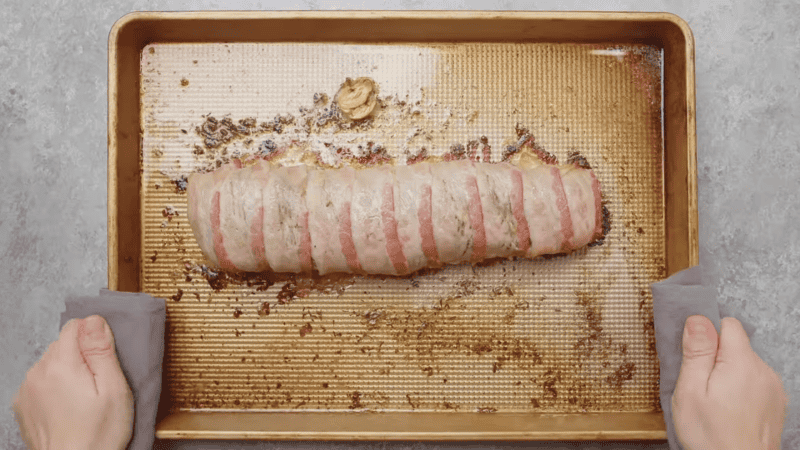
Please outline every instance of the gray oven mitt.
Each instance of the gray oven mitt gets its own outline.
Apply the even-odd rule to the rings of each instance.
[[[152,449],[154,439],[156,415],[161,388],[166,311],[165,300],[154,298],[147,294],[118,292],[101,289],[98,297],[70,297],[65,300],[66,311],[62,312],[59,329],[71,319],[99,315],[106,319],[114,335],[117,355],[123,372],[131,388],[134,399],[134,423],[132,439],[127,449],[134,450]]]
[[[702,270],[698,265],[674,274],[665,280],[652,284],[653,306],[656,348],[660,362],[660,399],[666,425],[669,445],[672,450],[683,450],[677,439],[672,421],[671,406],[671,399],[680,370],[682,361],[682,340],[684,325],[687,318],[693,315],[703,315],[710,319],[719,333],[722,314],[721,308],[718,306],[716,288],[702,285]],[[752,325],[741,322],[749,337],[755,329]]]

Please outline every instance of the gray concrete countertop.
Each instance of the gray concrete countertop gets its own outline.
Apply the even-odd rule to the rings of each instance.
[[[719,301],[728,313],[756,326],[751,345],[782,377],[791,401],[784,432],[783,449],[800,448],[800,165],[800,3],[794,0],[721,2],[653,1],[541,1],[534,4],[522,1],[402,0],[391,4],[378,1],[308,1],[261,2],[81,0],[50,2],[26,0],[6,0],[0,10],[0,258],[0,449],[24,448],[9,405],[27,370],[58,335],[58,320],[65,294],[91,294],[107,284],[106,201],[107,36],[112,24],[127,12],[138,10],[250,9],[392,9],[607,10],[669,11],[688,21],[696,40],[696,58],[700,258],[709,285],[717,287]],[[448,448],[610,448],[601,443],[507,443],[437,444],[407,443],[297,443],[159,442],[162,448]],[[666,444],[618,443],[617,448],[667,448]]]

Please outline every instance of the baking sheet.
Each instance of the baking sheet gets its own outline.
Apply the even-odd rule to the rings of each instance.
[[[169,299],[164,388],[171,410],[479,411],[496,412],[658,411],[658,369],[654,344],[649,284],[665,275],[665,255],[661,70],[663,53],[655,46],[603,44],[487,43],[371,45],[272,43],[153,43],[144,48],[141,59],[142,153],[142,290]],[[400,162],[424,145],[433,156],[485,135],[496,158],[527,128],[538,144],[564,161],[573,150],[581,152],[596,171],[613,222],[605,243],[564,257],[501,262],[482,267],[456,266],[408,278],[347,277],[324,283],[299,279],[279,281],[270,286],[231,282],[215,291],[201,272],[202,257],[186,220],[186,197],[180,177],[233,155],[255,153],[263,140],[291,137],[292,124],[279,136],[255,131],[210,150],[201,129],[207,118],[269,122],[279,115],[302,117],[301,108],[315,110],[314,94],[333,96],[346,77],[369,76],[377,82],[386,107],[370,127],[348,135],[322,130],[294,133],[314,151],[329,142],[352,147],[378,142]]]

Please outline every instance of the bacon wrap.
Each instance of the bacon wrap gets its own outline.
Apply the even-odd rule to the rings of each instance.
[[[520,167],[507,162],[489,163],[466,160],[433,163],[421,162],[408,166],[380,166],[361,169],[317,169],[305,166],[281,167],[260,159],[253,164],[230,163],[211,173],[190,175],[188,183],[188,218],[200,248],[211,264],[227,271],[266,271],[298,273],[354,273],[401,275],[445,264],[476,263],[489,258],[532,257],[574,251],[602,237],[603,224],[600,185],[591,169],[574,164],[558,165],[546,162]]]

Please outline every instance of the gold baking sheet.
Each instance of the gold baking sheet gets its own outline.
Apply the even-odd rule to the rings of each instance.
[[[358,12],[219,12],[211,13],[135,13],[120,19],[109,36],[109,288],[145,291],[167,299],[167,340],[157,436],[166,438],[347,439],[663,439],[665,435],[658,403],[658,370],[653,339],[651,282],[697,262],[697,236],[693,41],[687,25],[674,15],[650,13]],[[526,130],[563,162],[571,152],[580,151],[598,174],[612,226],[604,243],[566,256],[453,267],[405,278],[342,277],[329,279],[250,277],[249,283],[218,277],[211,287],[187,222],[182,177],[234,157],[255,153],[265,139],[294,139],[302,144],[293,157],[304,162],[303,151],[378,143],[400,163],[424,145],[433,156],[485,136],[496,158]],[[346,77],[372,77],[379,86],[383,110],[371,124],[342,134],[329,126],[293,131],[290,123],[279,136],[263,132],[277,115],[293,114],[294,119],[317,118],[325,104],[314,105],[315,94],[333,95]],[[214,120],[249,129],[209,150],[203,131]]]
[[[257,409],[521,411],[651,411],[658,408],[658,369],[654,347],[649,284],[664,274],[660,49],[642,45],[507,44],[478,43],[453,45],[239,44],[154,44],[144,47],[141,64],[143,127],[143,291],[168,299],[167,390],[173,409]],[[256,153],[265,139],[327,142],[354,147],[376,141],[400,162],[424,146],[431,155],[440,155],[456,144],[487,137],[496,161],[505,147],[516,142],[518,127],[530,129],[538,144],[564,161],[572,150],[582,152],[597,173],[613,223],[605,244],[553,259],[507,261],[484,267],[458,266],[406,279],[349,277],[306,294],[281,305],[289,280],[269,287],[230,284],[216,292],[196,268],[203,260],[186,220],[186,196],[173,181],[220,159]],[[315,93],[333,97],[346,77],[374,78],[385,106],[370,126],[356,132],[326,128],[301,129],[301,108],[313,109]],[[281,134],[256,130],[216,148],[206,148],[202,126],[208,116],[237,122],[251,117],[259,124],[290,113],[297,117]]]

